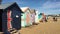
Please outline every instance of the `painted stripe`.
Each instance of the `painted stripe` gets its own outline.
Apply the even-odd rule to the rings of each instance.
[[[11,16],[11,11],[9,9],[7,12],[7,26],[9,30],[11,27],[11,19],[12,21]]]

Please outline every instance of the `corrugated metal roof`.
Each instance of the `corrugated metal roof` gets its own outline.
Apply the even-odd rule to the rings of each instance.
[[[10,6],[16,2],[10,2],[12,3],[8,3],[2,4],[0,5],[0,9],[4,9]]]

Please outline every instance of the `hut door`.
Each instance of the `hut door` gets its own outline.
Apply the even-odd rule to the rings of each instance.
[[[21,23],[20,24],[21,19],[20,21],[21,16],[20,18],[21,14],[20,16],[20,11],[14,8],[12,11],[12,15],[11,13],[12,17],[11,15],[12,19],[12,27],[16,29],[20,29]]]
[[[12,28],[11,23],[12,19],[11,18],[11,11],[9,9],[7,12],[7,25],[8,29]]]

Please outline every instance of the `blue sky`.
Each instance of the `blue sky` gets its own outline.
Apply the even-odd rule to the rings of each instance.
[[[60,14],[60,0],[3,0],[2,3],[4,3],[8,2],[6,3],[11,2],[17,2],[17,4],[21,7],[29,7],[33,9],[35,9],[39,11],[39,13],[52,14]]]

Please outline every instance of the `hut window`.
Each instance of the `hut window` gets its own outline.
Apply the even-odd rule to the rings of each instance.
[[[20,16],[16,15],[16,19],[17,18]]]

